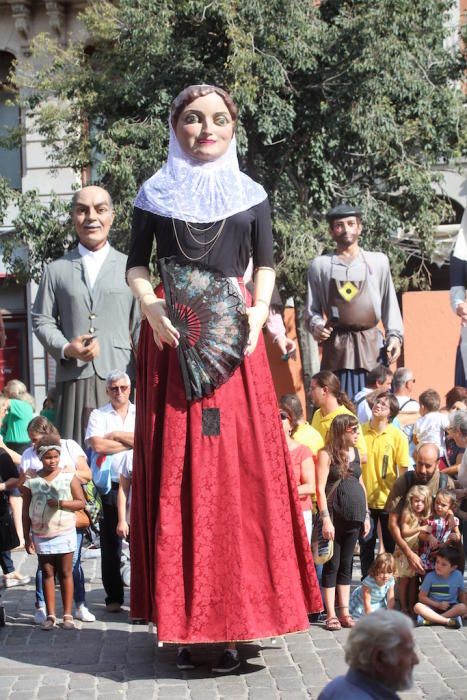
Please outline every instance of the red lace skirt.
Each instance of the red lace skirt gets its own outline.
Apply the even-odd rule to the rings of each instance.
[[[149,325],[144,320],[140,337],[137,376],[137,411],[132,488],[131,545],[131,616],[155,622],[160,641],[187,643],[249,640],[308,629],[307,613],[321,611],[322,604],[290,460],[278,413],[277,403],[262,336],[255,351],[210,398],[186,403],[176,351],[165,345],[163,352],[156,348]]]

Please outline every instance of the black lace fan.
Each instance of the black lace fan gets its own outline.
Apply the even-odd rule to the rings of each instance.
[[[240,291],[232,281],[202,265],[181,261],[175,258],[164,258],[157,261],[165,294],[168,316],[174,326],[180,333],[178,353],[187,400],[192,400],[211,395],[216,388],[226,382],[243,360],[249,332],[245,304]]]

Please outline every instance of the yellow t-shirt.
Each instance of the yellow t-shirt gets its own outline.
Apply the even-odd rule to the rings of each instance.
[[[368,507],[376,509],[384,509],[388,497],[394,483],[399,475],[399,468],[408,467],[410,463],[408,439],[402,431],[390,423],[380,434],[372,429],[370,423],[365,423],[362,427],[367,449],[367,462],[362,465],[362,471],[363,479],[367,493]]]
[[[318,451],[324,447],[324,442],[320,433],[308,423],[304,421],[304,423],[299,424],[293,434],[293,439],[303,445],[307,446],[311,451],[315,459]]]
[[[339,405],[337,409],[327,415],[323,416],[320,408],[314,413],[312,421],[312,427],[318,431],[322,437],[323,441],[325,441],[332,422],[336,416],[345,414],[356,416],[350,410],[343,405]],[[360,455],[360,458],[366,454],[367,450],[365,441],[362,433],[361,426],[359,426],[359,435],[357,445],[356,445]]]

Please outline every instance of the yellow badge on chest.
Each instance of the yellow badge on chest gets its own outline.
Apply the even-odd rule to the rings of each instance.
[[[338,285],[338,291],[342,298],[346,301],[352,301],[359,292],[359,288],[353,283],[349,281]]]

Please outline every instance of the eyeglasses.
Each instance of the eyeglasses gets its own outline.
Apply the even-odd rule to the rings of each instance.
[[[356,434],[359,432],[359,428],[358,426],[354,426],[346,429],[346,432]]]
[[[283,420],[287,420],[289,418],[286,412],[280,410],[279,415],[282,421]]]
[[[109,391],[110,391],[113,393],[119,393],[119,392],[123,393],[127,391],[130,387],[129,385],[126,385],[122,386],[118,386],[108,387]]]

